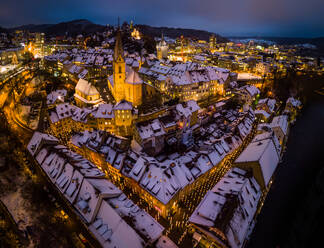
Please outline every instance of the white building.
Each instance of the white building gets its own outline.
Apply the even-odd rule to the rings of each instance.
[[[247,170],[252,170],[254,177],[263,190],[267,188],[275,170],[277,167],[279,160],[279,154],[272,138],[267,138],[269,139],[256,140],[250,143],[247,147],[234,162],[234,166]]]
[[[281,145],[282,145],[288,133],[288,116],[286,115],[281,115],[273,118],[273,120],[270,125],[272,129],[277,137]]]

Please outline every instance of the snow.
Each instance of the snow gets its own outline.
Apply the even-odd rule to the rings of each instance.
[[[229,243],[230,247],[242,247],[247,236],[252,221],[254,217],[261,194],[260,186],[256,182],[254,178],[250,178],[245,171],[237,168],[233,168],[215,185],[213,189],[207,192],[203,199],[188,220],[192,223],[195,224],[197,228],[206,233],[210,233],[210,236],[215,236],[222,240],[224,239],[224,236],[217,236],[221,233],[225,234],[225,239]],[[224,218],[225,213],[229,208],[232,208],[233,214],[232,219]],[[234,198],[238,201],[238,205],[231,203]],[[215,222],[217,219],[217,224],[215,227]],[[228,201],[231,205],[226,204]]]
[[[266,119],[268,119],[270,116],[271,115],[264,110],[258,110],[260,109],[254,111],[254,112],[256,116],[258,115],[262,116]]]
[[[94,234],[98,241],[101,243],[102,247],[112,248],[114,247],[118,248],[129,247],[140,248],[144,247],[142,238],[127,224],[109,204],[107,201],[103,200],[98,211],[96,218],[89,227],[90,231]]]
[[[164,229],[154,218],[144,211],[142,210],[124,195],[119,196],[121,197],[110,198],[108,201],[112,206],[116,206],[116,211],[121,217],[128,216],[133,217],[134,221],[134,229],[139,233],[146,237],[149,241],[153,243],[155,241],[161,236]]]
[[[137,72],[133,70],[131,70],[128,74],[126,78],[125,83],[132,84],[139,84],[143,83],[143,81],[139,76]]]
[[[290,105],[296,108],[300,107],[301,106],[301,102],[299,100],[292,97],[289,97],[286,102],[286,105]]]
[[[261,140],[250,143],[247,147],[240,155],[236,160],[235,163],[236,166],[240,166],[240,163],[246,164],[247,163],[252,164],[256,162],[260,168],[262,173],[264,186],[267,187],[268,184],[278,164],[279,160],[279,156],[277,152],[276,148],[272,140],[273,139],[269,139]]]
[[[158,241],[156,245],[156,248],[177,248],[177,245],[173,243],[173,241],[166,236],[162,236]]]
[[[30,149],[33,154],[37,159],[46,173],[61,192],[75,208],[83,219],[89,226],[89,230],[95,235],[103,247],[144,247],[146,241],[154,242],[161,236],[164,229],[158,222],[147,213],[137,206],[122,193],[123,192],[105,178],[97,178],[106,176],[91,163],[80,156],[69,150],[64,145],[59,145],[57,140],[47,143],[41,139],[49,138],[45,135],[36,132],[31,140],[29,146],[37,144],[37,150]],[[96,133],[85,132],[85,135],[78,135],[75,139],[75,143],[78,138],[82,142],[102,142],[101,136]],[[131,215],[134,219],[134,222],[131,226],[122,219]],[[112,136],[108,143],[112,145],[116,144],[121,145],[120,141]],[[137,166],[142,166],[140,158],[133,170],[138,170]],[[122,161],[125,155],[119,154],[116,160]],[[141,239],[145,236],[145,240]]]
[[[80,78],[76,86],[76,91],[79,91],[83,93],[84,95],[89,96],[95,95],[99,95],[99,93],[98,91],[92,84],[85,80],[81,78]]]
[[[288,129],[288,116],[284,115],[279,115],[281,116],[277,116],[273,118],[273,120],[270,125],[272,129],[273,128],[280,128],[280,129],[285,136],[287,135]]]
[[[123,100],[119,102],[114,106],[114,110],[131,110],[133,109],[132,105],[133,104],[125,100]]]
[[[238,80],[261,80],[262,78],[262,77],[249,73],[238,73]]]
[[[103,118],[110,119],[114,118],[113,105],[109,103],[110,104],[100,104],[96,112],[93,112],[93,116],[96,118]]]

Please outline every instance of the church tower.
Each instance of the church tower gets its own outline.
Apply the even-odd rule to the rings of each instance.
[[[126,70],[124,57],[123,53],[125,52],[123,50],[121,37],[121,33],[120,29],[118,29],[116,39],[114,50],[113,63],[113,87],[114,95],[116,102],[118,102],[124,99],[125,99],[125,81],[126,73],[125,68]]]
[[[163,33],[162,36],[161,41],[157,44],[156,48],[157,52],[157,57],[159,60],[162,59],[166,59],[168,56],[168,46],[164,39]]]

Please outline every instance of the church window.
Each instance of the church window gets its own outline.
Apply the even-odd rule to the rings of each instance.
[[[121,66],[119,66],[119,73],[122,73]]]

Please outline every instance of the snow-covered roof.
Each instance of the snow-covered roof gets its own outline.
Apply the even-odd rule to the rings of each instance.
[[[246,148],[235,161],[235,163],[238,167],[240,163],[249,163],[252,167],[255,162],[260,166],[263,178],[263,182],[266,188],[278,164],[279,160],[279,156],[275,146],[271,138],[268,139],[252,142]]]
[[[64,98],[67,94],[67,91],[64,89],[60,89],[62,90],[58,90],[54,91],[47,95],[47,105],[49,105],[53,104],[58,100],[62,102],[64,102]]]
[[[144,237],[151,243],[155,242],[162,234],[164,228],[150,215],[146,212],[141,209],[123,194],[118,197],[108,199],[108,202],[114,207],[116,207],[115,211],[122,217],[128,216],[126,217],[132,217],[134,221],[133,222],[133,228]]]
[[[126,83],[131,84],[139,84],[143,83],[143,81],[139,76],[137,72],[135,70],[131,69],[131,70],[127,75],[126,79],[125,80]]]
[[[272,129],[273,128],[280,128],[284,135],[287,135],[288,127],[288,116],[284,115],[282,115],[274,117],[270,125]]]
[[[92,84],[85,80],[81,78],[80,78],[76,86],[76,91],[79,91],[83,93],[84,95],[89,96],[95,95],[99,95],[99,93],[98,91]]]
[[[301,106],[301,102],[299,100],[292,97],[289,97],[286,102],[286,105],[290,105],[289,104],[294,107],[297,108]]]
[[[50,134],[41,133],[37,131],[35,131],[30,141],[27,146],[28,151],[33,155],[35,155],[38,151],[40,149],[41,145],[45,143],[49,143],[54,144],[58,142],[58,139],[53,136],[49,135]]]
[[[256,87],[253,85],[245,85],[247,86],[242,86],[244,87],[240,88],[246,90],[249,94],[249,95],[253,97],[257,95],[258,94],[260,94],[260,90]]]
[[[156,244],[156,248],[178,248],[178,247],[171,239],[166,236],[164,236],[160,237],[160,238]]]
[[[135,232],[133,228],[128,225],[109,203],[104,199],[101,204],[95,219],[90,225],[89,229],[95,236],[100,243],[104,248],[114,248],[112,247],[120,248],[129,247],[140,248],[144,247],[144,242],[142,238]]]
[[[231,247],[236,248],[242,247],[246,238],[256,211],[261,194],[260,186],[259,186],[254,178],[249,176],[247,172],[238,168],[233,168],[215,185],[213,189],[208,192],[195,210],[189,219],[190,222],[195,224],[216,239],[229,244]],[[232,213],[230,218],[227,218],[229,213]]]
[[[270,114],[264,110],[262,109],[258,109],[254,111],[255,115],[261,115],[266,119],[268,119],[270,116]]]
[[[109,103],[110,104],[100,104],[98,107],[97,111],[93,112],[93,116],[96,118],[114,118],[114,116],[113,105]]]
[[[160,136],[165,134],[165,132],[163,128],[162,129],[162,125],[158,119],[154,119],[153,121],[144,123],[138,123],[136,126],[137,131],[141,138],[143,140],[156,136]]]
[[[123,100],[119,102],[114,106],[114,110],[131,110],[133,109],[132,104],[132,103],[125,100]]]

